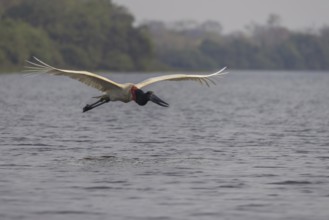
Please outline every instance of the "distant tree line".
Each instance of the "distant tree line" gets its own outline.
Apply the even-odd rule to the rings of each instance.
[[[123,70],[127,71],[132,70],[144,70],[148,68],[153,57],[151,41],[144,27],[133,27],[134,17],[129,14],[125,8],[116,5],[107,0],[58,0],[54,1],[44,0],[0,0],[0,69],[5,70],[21,67],[25,64],[25,60],[35,56],[56,65],[93,69]]]
[[[228,66],[235,69],[276,69],[299,70],[303,69],[324,70],[329,70],[329,27],[325,27],[320,30],[312,31],[292,31],[280,25],[280,18],[276,15],[270,15],[266,25],[251,24],[246,31],[227,34],[222,34],[220,24],[215,22],[207,22],[200,24],[194,23],[190,21],[173,24],[167,24],[162,22],[152,21],[146,23],[151,33],[155,46],[155,55],[162,66],[170,69],[185,70],[215,69],[222,66]]]
[[[299,32],[290,30],[280,25],[280,18],[272,14],[265,25],[253,24],[246,31],[223,34],[221,24],[212,20],[200,24],[193,21],[182,21],[171,24],[154,21],[148,22],[139,26],[134,25],[134,17],[123,7],[117,5],[108,0],[0,0],[0,71],[15,70],[21,69],[25,64],[25,60],[35,56],[54,65],[65,67],[94,70],[131,71],[160,70],[208,70],[226,66],[232,69],[282,69],[295,70],[304,69],[325,70],[329,69],[329,27],[325,27],[320,30]]]

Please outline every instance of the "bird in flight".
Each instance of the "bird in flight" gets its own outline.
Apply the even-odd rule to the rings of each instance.
[[[35,57],[33,57],[35,62],[27,61],[31,66],[27,66],[28,70],[32,72],[46,73],[54,75],[60,75],[67,76],[73,79],[75,79],[87,85],[99,90],[104,93],[100,96],[94,97],[99,99],[98,101],[92,104],[87,104],[83,109],[83,113],[111,101],[120,101],[127,103],[134,100],[139,105],[144,106],[150,101],[155,103],[163,107],[169,107],[169,104],[157,97],[152,90],[145,92],[141,89],[151,84],[163,81],[175,81],[192,80],[197,81],[208,86],[215,83],[212,77],[219,76],[228,73],[223,71],[227,68],[225,67],[217,72],[207,75],[196,75],[178,74],[166,75],[150,78],[136,84],[130,83],[125,83],[123,84],[115,82],[107,78],[90,72],[60,69],[54,67],[49,65]]]

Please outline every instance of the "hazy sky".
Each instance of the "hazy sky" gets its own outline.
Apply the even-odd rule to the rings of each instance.
[[[113,2],[126,6],[135,17],[138,23],[147,20],[175,21],[176,20],[194,20],[198,21],[213,20],[219,21],[223,26],[225,32],[229,32],[235,30],[243,30],[245,26],[253,22],[265,24],[269,14],[273,13],[280,16],[282,25],[294,29],[304,30],[310,28],[320,28],[325,24],[329,25],[329,0],[113,0]]]

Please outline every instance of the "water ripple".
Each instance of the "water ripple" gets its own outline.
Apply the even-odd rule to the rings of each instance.
[[[81,109],[97,92],[77,82],[60,77],[41,76],[32,80],[22,80],[20,74],[0,75],[0,177],[0,219],[164,219],[244,219],[307,219],[326,220],[329,215],[328,174],[329,116],[329,73],[276,72],[233,72],[218,82],[219,86],[204,89],[195,84],[166,83],[149,88],[171,104],[170,108],[162,108],[151,103],[143,107],[137,105],[112,102],[82,115]],[[110,74],[112,79],[122,82],[129,80],[137,82],[149,77],[149,74]],[[12,88],[13,84],[22,89]]]

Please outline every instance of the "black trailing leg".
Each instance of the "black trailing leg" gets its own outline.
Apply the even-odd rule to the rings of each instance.
[[[83,109],[83,112],[85,112],[90,110],[94,108],[109,102],[110,101],[109,97],[102,97],[101,99],[94,103],[89,105],[88,103]]]

